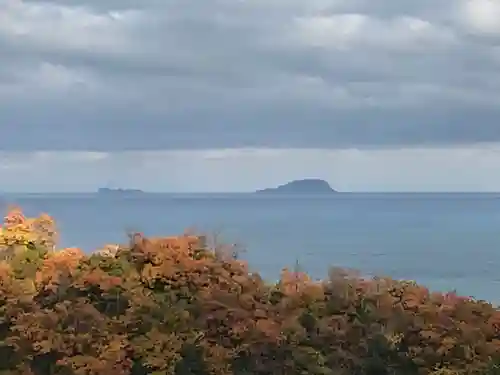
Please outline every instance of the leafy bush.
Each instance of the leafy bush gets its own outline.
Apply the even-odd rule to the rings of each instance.
[[[451,294],[432,293],[415,283],[376,278],[368,280],[331,269],[329,279],[320,282],[312,281],[306,274],[285,270],[276,284],[266,283],[243,262],[207,248],[204,238],[189,235],[148,239],[136,233],[126,246],[113,245],[88,256],[77,249],[56,250],[56,229],[53,220],[45,215],[31,219],[25,218],[17,208],[7,215],[0,233],[0,371],[6,374],[103,374],[250,375],[313,375],[348,374],[364,375],[415,374],[498,374],[500,359],[500,313],[491,304]]]

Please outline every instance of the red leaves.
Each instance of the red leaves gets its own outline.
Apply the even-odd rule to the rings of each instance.
[[[122,283],[122,279],[116,276],[112,276],[101,270],[97,269],[81,275],[79,279],[76,281],[75,285],[84,288],[89,286],[93,286],[98,287],[102,291],[107,291],[116,287],[119,287]]]

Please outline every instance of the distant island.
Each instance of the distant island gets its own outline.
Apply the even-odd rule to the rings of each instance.
[[[98,194],[105,195],[128,195],[133,194],[133,195],[138,194],[142,194],[145,192],[144,191],[137,189],[124,189],[120,188],[116,189],[110,188],[99,188],[97,192]]]
[[[274,188],[268,188],[256,191],[256,193],[263,194],[261,193],[270,194],[320,194],[337,193],[337,191],[332,188],[327,181],[319,179],[304,179],[300,180],[295,180],[279,186]]]

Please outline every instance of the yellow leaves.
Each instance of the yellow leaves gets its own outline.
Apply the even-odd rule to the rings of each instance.
[[[391,348],[396,349],[401,343],[404,338],[404,334],[400,333],[389,333],[384,335],[388,342]]]
[[[41,246],[51,250],[54,248],[55,242],[57,235],[54,222],[50,216],[43,214],[36,218],[26,218],[20,209],[16,208],[12,208],[4,218],[4,224],[0,231],[0,247],[5,250],[13,246],[20,246],[26,248],[32,246]]]
[[[441,367],[437,367],[428,375],[462,375],[462,372],[455,369],[450,369]]]
[[[22,225],[12,227],[5,227],[1,229],[0,236],[0,246],[7,247],[17,245],[27,246],[35,241],[37,237],[29,228]]]

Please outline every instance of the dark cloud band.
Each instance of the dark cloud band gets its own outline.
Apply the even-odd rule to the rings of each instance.
[[[216,0],[181,2],[177,0],[133,2],[80,0],[43,2],[9,2],[0,0],[0,47],[6,56],[0,69],[0,148],[6,150],[66,149],[73,150],[173,149],[219,147],[384,147],[402,145],[442,145],[499,141],[498,110],[500,99],[499,50],[493,47],[500,37],[500,8],[485,0],[477,0],[473,8],[468,0],[423,1],[413,4],[393,0],[377,3],[364,0],[347,1],[301,0],[242,1]]]

